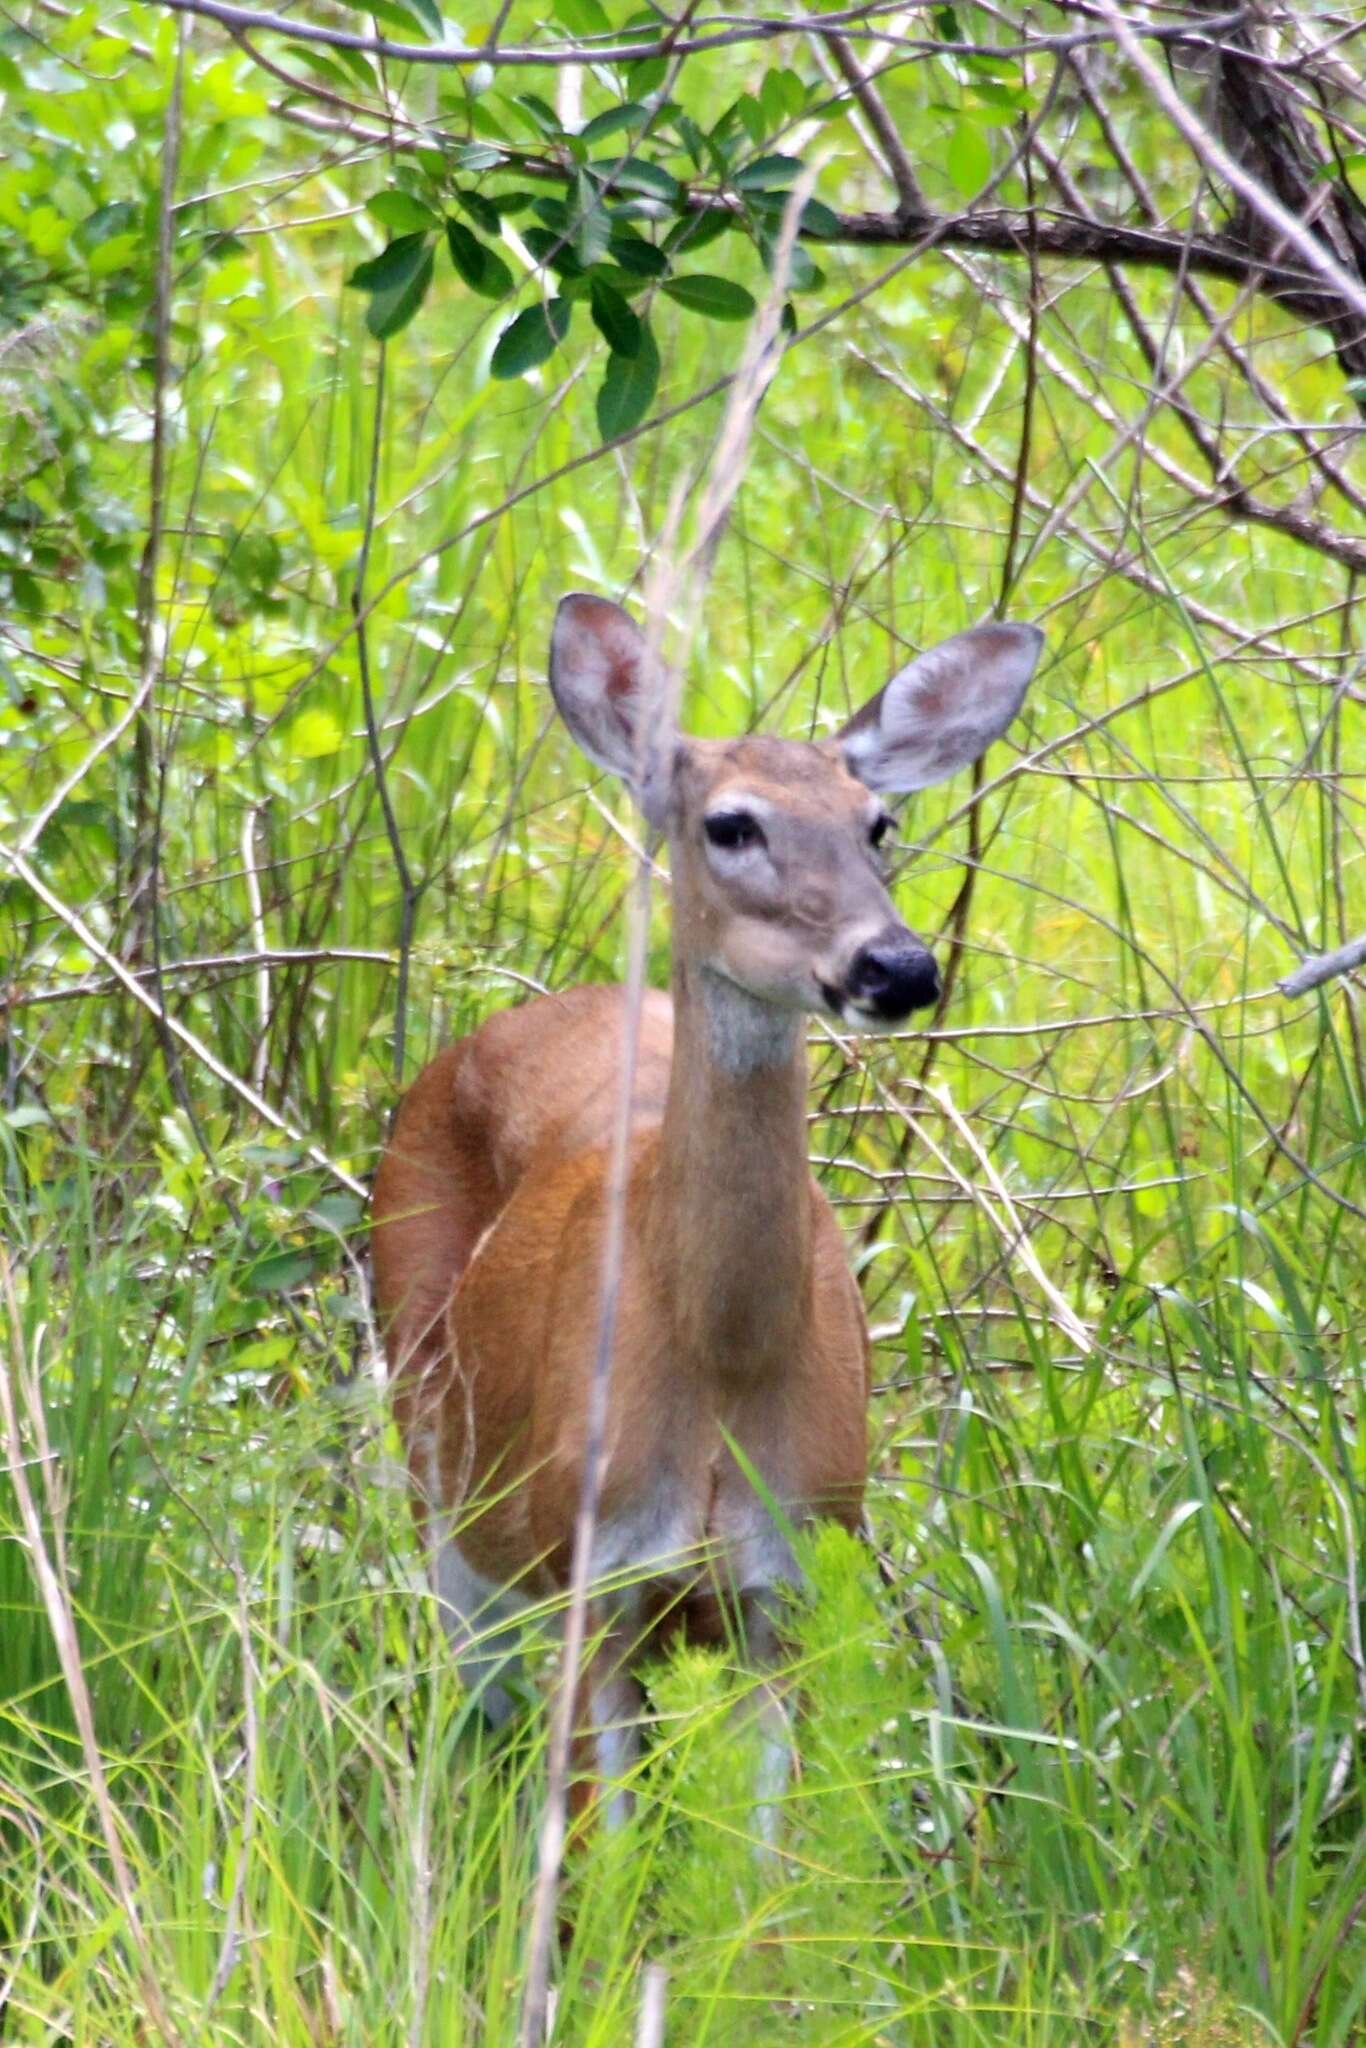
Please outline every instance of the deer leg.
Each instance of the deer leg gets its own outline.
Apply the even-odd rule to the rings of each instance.
[[[624,1620],[597,1613],[596,1618],[598,1640],[588,1660],[582,1679],[580,1725],[573,1738],[574,1781],[570,1798],[571,1814],[580,1827],[598,1814],[608,1829],[618,1828],[630,1815],[634,1796],[625,1782],[633,1771],[640,1753],[640,1720],[644,1705],[644,1691],[628,1665],[636,1640]]]
[[[464,1558],[454,1539],[439,1526],[444,1518],[433,1518],[431,1560],[432,1578],[443,1626],[462,1680],[478,1701],[492,1729],[499,1732],[516,1713],[522,1672],[522,1601],[475,1570]]]
[[[745,1640],[750,1660],[763,1674],[758,1685],[734,1708],[737,1724],[758,1730],[759,1753],[755,1779],[757,1829],[763,1858],[776,1856],[783,1801],[792,1776],[795,1757],[791,1721],[778,1671],[784,1650],[767,1591],[742,1593],[741,1604]]]

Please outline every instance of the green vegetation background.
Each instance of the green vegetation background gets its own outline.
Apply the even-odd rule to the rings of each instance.
[[[277,119],[271,78],[202,24],[187,39],[174,237],[162,550],[145,593],[159,157],[180,29],[155,8],[33,9],[0,46],[10,153],[1,170],[0,836],[12,845],[126,711],[150,659],[153,709],[61,796],[31,856],[53,905],[12,869],[0,882],[6,1363],[49,1554],[60,1563],[146,1952],[130,1934],[12,1484],[0,1477],[0,2031],[6,2043],[142,2044],[150,1972],[177,2038],[211,2043],[507,2043],[514,2032],[541,1754],[539,1717],[494,1758],[441,1652],[374,1363],[359,1200],[110,985],[97,948],[138,964],[180,1022],[356,1181],[370,1173],[396,1091],[434,1048],[526,989],[618,975],[633,818],[551,723],[542,674],[551,609],[566,587],[628,593],[716,431],[722,397],[684,403],[736,364],[747,329],[660,297],[653,311],[668,424],[596,458],[603,343],[583,313],[551,361],[515,382],[487,375],[503,312],[442,265],[414,321],[380,349],[345,278],[386,239],[366,199],[420,182],[409,162]],[[556,2039],[628,2041],[645,1960],[666,1965],[670,2042],[936,2043],[1359,2040],[1366,1994],[1360,1613],[1362,1223],[1362,1050],[1341,992],[1287,1005],[1275,978],[1366,924],[1358,800],[1335,664],[1354,631],[1346,569],[1209,507],[1099,272],[1047,272],[1011,607],[1049,637],[1020,746],[994,751],[976,824],[960,785],[908,809],[898,901],[927,935],[947,926],[977,848],[951,1008],[934,1037],[813,1048],[812,1153],[856,1240],[878,1346],[872,1517],[880,1559],[823,1537],[793,1634],[806,1708],[778,1862],[750,1854],[749,1768],[724,1711],[744,1679],[724,1661],[687,1655],[661,1670],[637,1820],[575,1867]],[[1021,451],[1030,268],[927,255],[789,350],[767,400],[696,641],[685,711],[693,730],[828,730],[913,650],[981,618],[999,597]],[[1239,311],[1237,331],[1306,420],[1350,422],[1352,403],[1318,337],[1267,311]],[[352,605],[373,490],[363,605],[385,780],[418,896],[402,1072],[394,1071],[401,891],[366,737]],[[964,124],[950,81],[907,73],[897,115],[948,197],[1001,132]],[[685,82],[698,120],[804,60],[786,45],[711,58]],[[852,128],[832,119],[806,145],[827,202],[857,205],[869,182]],[[892,269],[891,256],[829,249],[797,315],[811,322]],[[1172,206],[1151,109],[1123,101],[1126,142]],[[138,810],[156,819],[160,903],[130,895]],[[1085,1357],[1017,1251],[1018,1230],[1095,1345]],[[706,262],[761,295],[760,258],[733,235]],[[1168,278],[1132,278],[1155,324],[1182,320]],[[1214,351],[1187,387],[1214,412],[1228,371]],[[183,963],[270,949],[265,973]],[[667,904],[659,891],[653,977],[666,976]],[[947,1088],[981,1155],[921,1085]],[[1274,495],[1301,487],[1290,436]]]

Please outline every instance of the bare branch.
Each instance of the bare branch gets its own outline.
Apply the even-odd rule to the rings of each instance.
[[[864,71],[847,38],[830,32],[824,39],[839,70],[850,85],[876,139],[897,192],[901,210],[908,212],[923,211],[925,203],[920,185],[895,125],[873,81]]]
[[[1308,993],[1334,978],[1351,973],[1366,964],[1366,936],[1362,936],[1330,952],[1305,959],[1297,969],[1280,980],[1278,986],[1284,997],[1293,998]]]
[[[298,41],[380,57],[396,63],[454,68],[478,65],[561,67],[630,62],[659,57],[673,58],[805,32],[827,35],[832,29],[863,36],[884,33],[869,24],[905,15],[903,0],[867,0],[865,4],[814,14],[717,16],[710,32],[624,39],[618,30],[576,43],[502,46],[492,34],[486,42],[472,45],[394,42],[374,35],[319,26],[265,10],[229,4],[229,0],[157,0],[163,7],[218,22],[231,32],[272,31]],[[1115,40],[1104,27],[998,45],[897,36],[897,44],[910,54],[1000,59],[1046,52],[1061,53]],[[1242,20],[1241,7],[1195,27],[1188,24],[1144,26],[1142,37],[1157,44],[1209,47],[1220,31]]]

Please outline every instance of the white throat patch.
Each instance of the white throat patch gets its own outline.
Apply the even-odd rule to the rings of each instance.
[[[802,1013],[754,997],[722,975],[704,969],[700,978],[707,1025],[709,1054],[724,1072],[742,1076],[764,1068],[785,1065],[793,1059],[803,1022]]]

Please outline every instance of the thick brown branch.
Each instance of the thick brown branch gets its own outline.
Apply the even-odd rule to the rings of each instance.
[[[1322,283],[1300,265],[1257,257],[1230,237],[1134,226],[1061,211],[1037,212],[1032,223],[1027,209],[993,209],[947,216],[925,209],[914,214],[840,213],[838,234],[826,239],[851,246],[905,246],[931,236],[938,246],[1025,257],[1032,232],[1040,257],[1142,265],[1170,271],[1210,275],[1253,286],[1309,320],[1319,321],[1327,296]]]
[[[1216,109],[1225,146],[1342,269],[1358,279],[1366,278],[1366,212],[1345,178],[1334,181],[1322,176],[1323,148],[1284,80],[1262,60],[1250,21],[1234,25],[1213,51]],[[1303,316],[1329,331],[1341,369],[1357,390],[1366,375],[1366,320],[1361,309],[1332,291],[1319,294],[1319,309]],[[1254,254],[1278,258],[1285,248],[1285,239],[1254,203],[1240,208],[1232,229]]]

